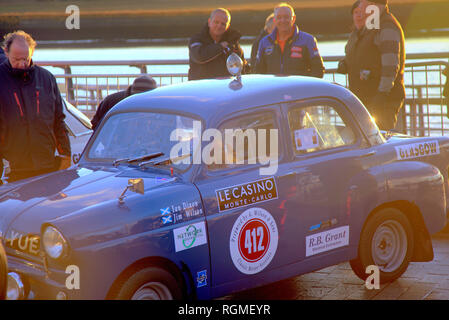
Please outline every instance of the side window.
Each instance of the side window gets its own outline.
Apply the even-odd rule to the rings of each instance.
[[[350,126],[346,125],[344,121],[333,106],[322,104],[299,107],[292,107],[289,111],[288,115],[289,127],[291,134],[294,149],[296,154],[303,154],[321,150],[330,149],[355,143],[355,136],[353,131]]]
[[[214,138],[215,143],[214,152],[219,151],[222,155],[211,154],[217,161],[208,164],[208,170],[216,170],[235,167],[245,164],[266,164],[269,160],[278,159],[279,149],[279,134],[275,119],[275,114],[272,112],[259,113],[237,117],[227,121],[220,125]],[[217,134],[219,138],[217,142],[217,138]]]

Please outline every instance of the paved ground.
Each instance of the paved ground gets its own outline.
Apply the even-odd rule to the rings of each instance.
[[[436,300],[449,300],[449,233],[439,233],[432,237],[435,255],[434,261],[425,263],[411,263],[408,269],[399,279],[392,283],[383,285],[377,290],[369,290],[365,288],[364,282],[355,276],[351,269],[349,263],[344,263],[304,275],[281,281],[270,285],[228,296],[223,299],[242,300],[252,299],[263,300],[315,300],[319,299],[328,300],[379,300],[421,300],[425,299]]]

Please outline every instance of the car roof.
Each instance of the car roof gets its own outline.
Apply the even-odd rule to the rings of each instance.
[[[221,118],[227,114],[254,107],[290,101],[300,100],[315,97],[331,97],[342,98],[352,95],[347,89],[339,85],[320,79],[310,77],[294,76],[252,75],[242,75],[241,80],[241,86],[231,77],[216,79],[190,81],[179,84],[161,87],[151,91],[131,96],[123,100],[111,110],[111,114],[122,112],[158,110],[165,110],[169,112],[192,114],[207,121],[213,118]]]

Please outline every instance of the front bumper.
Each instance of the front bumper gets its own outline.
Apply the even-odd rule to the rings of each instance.
[[[8,256],[8,272],[14,272],[18,274],[25,287],[25,299],[48,300],[53,300],[60,299],[60,297],[65,297],[68,299],[81,299],[79,290],[69,290],[66,286],[65,282],[68,275],[64,271],[52,269],[47,273],[43,265],[38,264],[26,261],[13,256]]]

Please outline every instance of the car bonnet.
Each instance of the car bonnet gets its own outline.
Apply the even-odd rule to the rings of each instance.
[[[128,179],[138,176],[144,179],[145,191],[172,182],[175,178],[159,174],[143,172],[136,174],[136,169],[116,170],[92,170],[84,168],[76,168],[43,176],[28,183],[19,185],[15,188],[10,187],[8,192],[0,196],[0,237],[7,239],[11,237],[27,235],[39,235],[42,223],[91,207],[97,206],[105,202],[116,201],[128,185]]]

